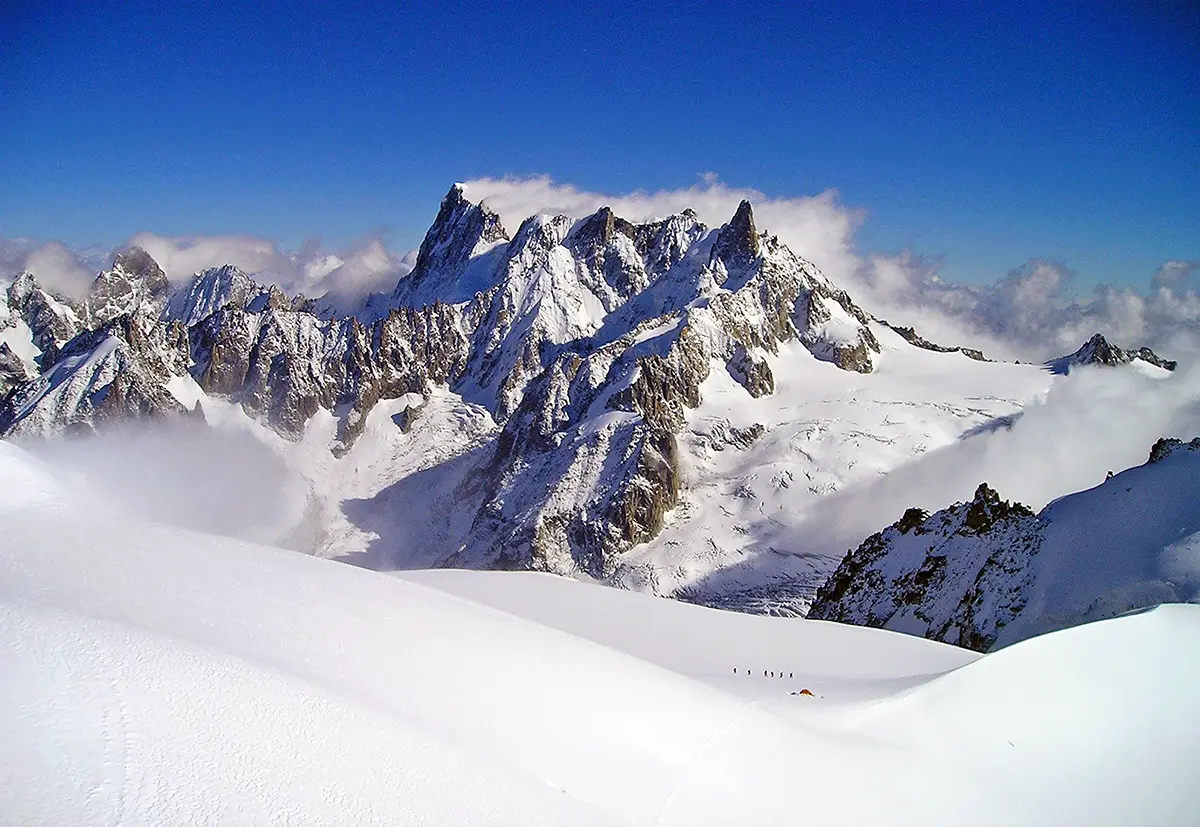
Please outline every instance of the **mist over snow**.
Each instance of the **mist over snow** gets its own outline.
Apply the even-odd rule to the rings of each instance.
[[[1102,485],[1108,471],[1118,472],[1146,462],[1152,444],[1163,435],[1188,440],[1200,435],[1200,367],[1190,366],[1171,373],[1086,367],[1056,380],[1044,397],[1011,418],[998,420],[963,436],[950,445],[928,453],[867,484],[851,487],[825,498],[802,526],[805,545],[839,554],[899,518],[911,506],[933,511],[955,502],[969,501],[978,484],[986,481],[1005,499],[1018,501],[1037,511],[1061,495]]]
[[[310,485],[264,442],[244,431],[211,427],[199,421],[165,420],[158,422],[115,423],[96,433],[22,442],[23,447],[55,468],[61,479],[68,479],[95,501],[144,520],[274,545],[286,539],[285,535],[302,520]]]

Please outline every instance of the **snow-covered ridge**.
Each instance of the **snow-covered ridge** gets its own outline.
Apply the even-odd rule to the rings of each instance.
[[[809,616],[901,631],[984,651],[1046,632],[1167,602],[1200,602],[1200,507],[1194,495],[1200,483],[1200,438],[1189,443],[1164,439],[1155,444],[1146,464],[1109,477],[1097,487],[1056,500],[1036,515],[1023,505],[1008,503],[984,483],[971,501],[930,514],[912,508],[892,526],[869,538],[845,559],[817,596]]]
[[[0,797],[0,822],[19,824],[419,823],[668,825],[783,824],[805,819],[823,824],[1122,823],[1188,824],[1193,814],[1190,779],[1200,718],[1192,696],[1190,652],[1200,631],[1200,608],[1171,607],[1043,637],[988,656],[879,630],[723,613],[533,574],[431,572],[406,580],[252,544],[139,522],[98,508],[10,443],[0,443],[0,570],[0,762],[6,781]]]

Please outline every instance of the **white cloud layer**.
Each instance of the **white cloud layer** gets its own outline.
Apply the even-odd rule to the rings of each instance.
[[[1017,500],[1038,511],[1054,498],[1103,484],[1107,470],[1120,471],[1146,462],[1152,444],[1163,435],[1189,440],[1200,434],[1200,366],[1192,364],[1164,378],[1129,369],[1113,370],[1096,367],[1076,370],[1056,381],[1044,399],[1028,406],[1007,428],[999,423],[891,471],[876,481],[849,488],[823,501],[803,526],[805,546],[838,555],[898,518],[911,506],[933,511],[957,501],[968,501],[979,484],[986,481],[1006,499]]]
[[[379,233],[369,234],[340,251],[326,251],[315,241],[309,241],[298,251],[282,251],[270,240],[249,235],[193,236],[164,236],[146,231],[129,238],[118,250],[140,245],[158,262],[172,283],[183,283],[200,270],[233,263],[263,283],[277,285],[290,295],[301,293],[313,298],[327,295],[349,302],[375,292],[390,292],[415,263],[416,250],[398,256],[388,249]],[[57,241],[42,243],[19,238],[0,240],[0,279],[8,279],[28,270],[48,289],[81,299],[100,270],[110,266],[115,251],[80,253]]]
[[[251,435],[184,419],[125,423],[86,436],[26,441],[24,447],[51,463],[85,491],[89,498],[148,520],[260,542],[290,545],[289,531],[302,521],[310,486],[269,447]]]
[[[40,244],[28,239],[0,239],[0,278],[15,276],[23,271],[32,272],[44,286],[53,291],[76,297],[83,296],[95,276],[94,263],[58,240]]]
[[[397,256],[388,249],[379,234],[370,234],[342,251],[328,252],[311,240],[296,252],[282,252],[270,240],[246,235],[167,237],[147,232],[135,235],[124,246],[141,246],[158,262],[172,282],[182,282],[201,270],[226,264],[234,264],[264,283],[277,285],[288,294],[302,293],[313,298],[329,293],[341,296],[364,296],[373,292],[392,291],[398,279],[412,269],[415,253]]]

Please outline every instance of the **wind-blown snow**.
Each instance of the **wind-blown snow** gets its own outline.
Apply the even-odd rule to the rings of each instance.
[[[740,616],[532,575],[441,573],[426,582],[520,611],[510,614],[393,577],[270,548],[131,520],[91,504],[18,447],[0,442],[0,741],[3,745],[0,821],[17,824],[184,823],[759,824],[1190,823],[1200,710],[1192,700],[1200,608],[1174,607],[1047,636],[986,657],[885,632],[804,621]],[[790,695],[810,681],[815,697]]]

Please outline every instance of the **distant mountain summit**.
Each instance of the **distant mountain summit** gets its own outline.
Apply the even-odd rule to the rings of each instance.
[[[1147,347],[1143,347],[1136,350],[1124,350],[1109,343],[1101,333],[1097,333],[1074,353],[1047,362],[1046,366],[1055,374],[1068,374],[1072,367],[1087,365],[1098,365],[1111,367],[1139,360],[1169,371],[1174,371],[1178,363],[1160,357]]]
[[[980,485],[972,500],[930,514],[911,508],[895,524],[872,536],[850,553],[818,593],[808,617],[890,629],[985,651],[1041,633],[1166,602],[1200,602],[1200,499],[1200,440],[1185,443],[1171,438],[1157,441],[1146,463],[1111,477],[1097,487],[1058,499],[1037,514],[1022,505],[1005,501],[986,484]]]

